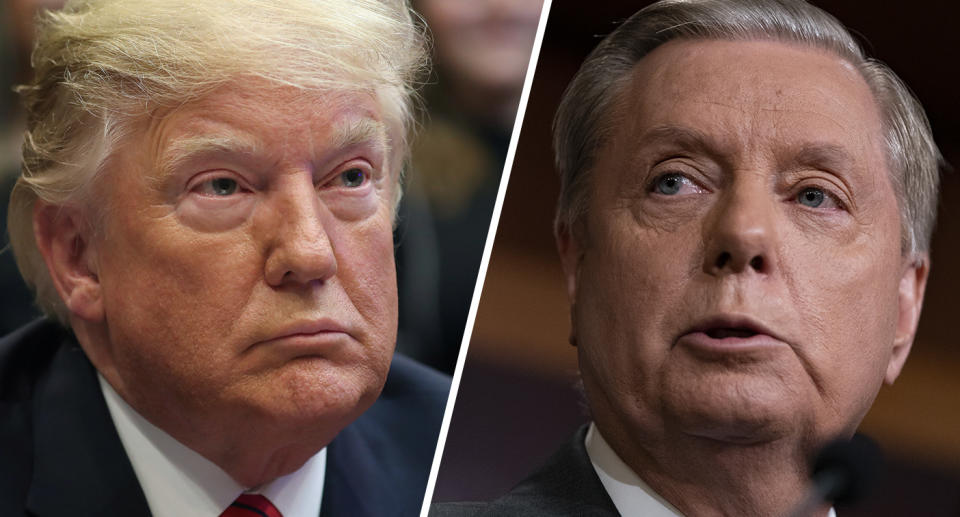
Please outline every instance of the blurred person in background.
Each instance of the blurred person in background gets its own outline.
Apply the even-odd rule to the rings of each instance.
[[[63,0],[2,0],[0,4],[0,336],[5,335],[41,314],[33,302],[33,297],[17,271],[12,252],[8,248],[9,242],[6,229],[7,208],[10,194],[20,170],[20,150],[25,121],[24,116],[14,91],[14,85],[26,82],[30,74],[30,53],[33,43],[33,19],[38,9],[57,9],[63,4]]]
[[[407,194],[401,208],[397,240],[398,279],[401,301],[399,349],[441,370],[453,372],[473,292],[509,142],[542,8],[542,0],[417,0],[413,6],[425,19],[433,36],[436,77],[425,93],[429,116],[413,147],[412,167]]]

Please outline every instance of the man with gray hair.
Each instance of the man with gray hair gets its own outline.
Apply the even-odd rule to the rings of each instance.
[[[35,79],[20,89],[29,116],[21,174],[11,197],[9,229],[18,266],[48,316],[0,340],[0,435],[5,451],[0,460],[0,506],[4,515],[242,516],[413,515],[419,511],[449,385],[447,378],[394,353],[397,326],[397,300],[392,235],[412,115],[413,85],[425,67],[423,36],[404,0],[76,0],[42,17],[33,61]]]
[[[830,504],[820,500],[803,509],[811,458],[830,440],[851,437],[882,386],[895,381],[910,351],[919,318],[929,267],[929,245],[936,212],[939,154],[922,108],[888,67],[866,57],[838,20],[801,0],[662,0],[634,14],[597,46],[568,86],[554,121],[554,145],[561,182],[555,232],[571,306],[571,334],[592,419],[543,468],[493,503],[437,504],[433,515],[514,515],[769,516],[833,514]]]

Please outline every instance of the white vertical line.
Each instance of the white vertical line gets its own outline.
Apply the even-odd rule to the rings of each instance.
[[[522,92],[501,179],[493,213],[487,237],[463,337],[441,428],[421,511],[421,517],[427,517],[440,465],[467,354],[479,301],[492,249],[507,188],[524,116],[539,56],[541,45],[547,22],[552,0],[544,0],[543,6]]]

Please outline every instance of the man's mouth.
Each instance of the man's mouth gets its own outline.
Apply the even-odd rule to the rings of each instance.
[[[713,317],[706,318],[693,326],[678,338],[678,344],[710,357],[718,357],[730,354],[752,353],[780,348],[786,344],[781,338],[760,321],[747,316],[735,315],[721,315]]]
[[[758,334],[757,332],[748,328],[736,327],[738,328],[716,328],[708,329],[704,332],[710,337],[716,339],[723,339],[732,337],[741,338],[748,338]]]

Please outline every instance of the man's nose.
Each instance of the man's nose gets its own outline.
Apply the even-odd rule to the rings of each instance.
[[[706,251],[704,259],[704,271],[712,275],[738,274],[751,271],[762,274],[770,274],[776,267],[775,247],[777,238],[776,217],[776,200],[764,185],[749,182],[763,183],[756,178],[735,183],[711,210],[705,223]]]
[[[337,258],[328,228],[334,223],[332,216],[320,200],[311,182],[304,181],[297,185],[288,185],[282,190],[274,193],[271,222],[266,231],[274,237],[267,257],[265,276],[269,286],[280,287],[287,284],[308,284],[315,281],[326,281],[337,273]]]

